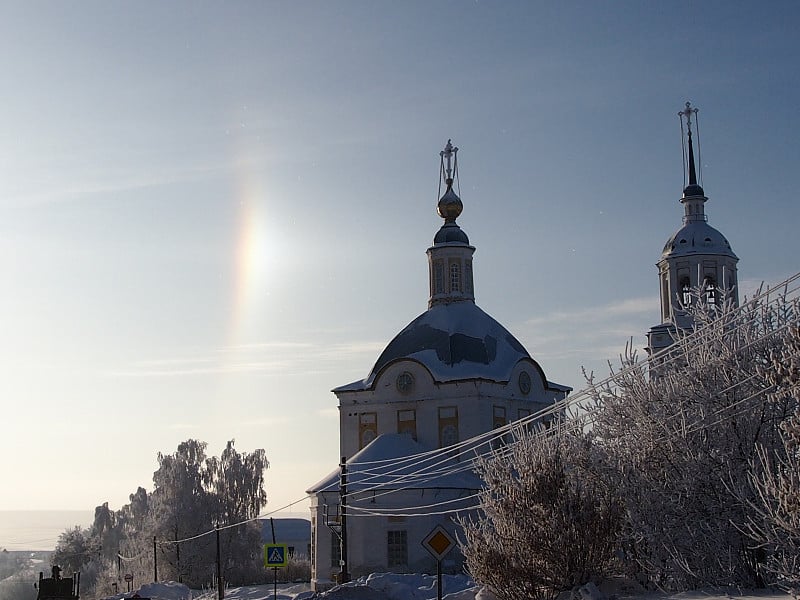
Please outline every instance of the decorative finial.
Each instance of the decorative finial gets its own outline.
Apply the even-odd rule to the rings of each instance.
[[[686,178],[687,172],[683,172],[687,183],[687,189],[692,186],[696,186],[690,191],[702,195],[702,188],[698,186],[697,170],[695,164],[693,139],[692,138],[692,118],[694,115],[695,124],[698,134],[698,142],[699,140],[699,124],[697,116],[698,110],[696,107],[692,107],[690,102],[686,101],[684,110],[677,112],[681,122],[681,129],[683,133],[684,118],[686,123],[688,148],[684,148],[684,158],[686,159],[685,170],[688,165],[688,181]],[[698,157],[699,155],[699,145],[698,147]]]
[[[678,115],[686,119],[686,122],[689,136],[691,136],[692,116],[697,114],[699,109],[691,107],[691,104],[688,100],[685,104],[685,109],[678,112]]]
[[[443,177],[447,188],[444,194],[440,196],[437,207],[437,211],[440,216],[445,219],[446,223],[455,223],[456,218],[460,215],[463,209],[463,203],[453,189],[453,183],[458,174],[457,154],[458,148],[452,145],[452,140],[449,138],[444,150],[440,151],[440,169],[439,192],[441,194],[441,185]]]
[[[444,167],[444,162],[446,158],[446,166],[444,169],[446,175],[445,180],[448,187],[452,186],[455,164],[457,161],[457,156],[458,148],[452,145],[451,139],[449,139],[443,151],[439,152],[442,159]]]

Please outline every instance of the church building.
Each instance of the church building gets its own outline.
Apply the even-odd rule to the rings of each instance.
[[[426,310],[403,329],[383,350],[366,378],[334,389],[339,405],[341,466],[310,488],[312,521],[312,581],[315,589],[324,589],[334,581],[376,572],[436,572],[436,560],[422,542],[438,525],[454,539],[459,531],[453,515],[474,508],[481,483],[469,466],[470,458],[499,444],[490,432],[513,421],[528,418],[566,398],[571,388],[548,381],[542,368],[510,332],[476,305],[472,258],[476,250],[456,221],[464,207],[453,186],[458,177],[457,150],[449,141],[440,155],[440,181],[446,187],[438,203],[438,214],[444,221],[427,250],[430,291]],[[456,547],[441,562],[445,572],[460,572],[464,560]]]
[[[651,356],[673,344],[677,329],[689,329],[693,326],[691,319],[684,309],[700,291],[706,302],[712,305],[726,300],[738,306],[737,275],[738,260],[726,238],[717,230],[709,225],[704,206],[708,199],[698,180],[693,137],[693,124],[697,131],[697,109],[687,102],[684,110],[678,113],[681,123],[684,152],[685,187],[680,201],[684,208],[683,225],[667,241],[657,264],[660,282],[661,323],[652,327],[647,334],[648,343],[647,350]],[[685,136],[683,128],[684,122],[686,126]]]

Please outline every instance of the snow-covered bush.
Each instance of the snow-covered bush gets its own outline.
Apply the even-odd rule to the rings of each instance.
[[[603,470],[595,448],[587,436],[557,428],[547,432],[516,427],[512,432],[513,442],[480,459],[475,467],[487,486],[481,495],[482,516],[461,521],[465,537],[462,549],[469,573],[477,582],[490,587],[499,600],[527,600],[553,598],[560,592],[602,576],[612,560],[621,516],[621,504],[615,492],[598,474]]]
[[[795,319],[792,307],[780,302],[750,301],[737,310],[725,301],[713,306],[705,305],[699,293],[690,310],[695,326],[692,332],[676,331],[677,340],[666,355],[639,363],[635,354],[627,351],[613,379],[590,387],[593,399],[593,432],[606,451],[617,486],[626,502],[625,520],[620,539],[628,574],[650,584],[671,589],[691,589],[707,585],[732,585],[755,587],[763,585],[762,553],[742,529],[751,518],[759,494],[749,472],[759,454],[775,458],[785,453],[779,429],[790,417],[796,404],[791,396],[770,397],[772,386],[765,376],[774,348],[779,347],[786,328]]]

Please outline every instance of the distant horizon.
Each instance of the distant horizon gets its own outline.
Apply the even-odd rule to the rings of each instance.
[[[50,552],[55,549],[60,535],[65,531],[77,526],[83,530],[91,527],[94,517],[94,507],[87,510],[77,510],[73,509],[63,510],[31,509],[15,510],[11,509],[0,509],[0,550],[5,549],[11,552]],[[272,518],[278,519],[285,518],[301,518],[310,521],[310,515],[306,513],[288,512]],[[81,519],[72,519],[79,515],[83,515]],[[120,506],[113,509],[118,510]]]
[[[92,524],[94,517],[94,507],[84,510],[69,509],[65,510],[27,509],[16,510],[0,509],[0,548],[4,548],[10,551],[51,551],[55,549],[59,537],[63,532],[76,526],[86,529]]]

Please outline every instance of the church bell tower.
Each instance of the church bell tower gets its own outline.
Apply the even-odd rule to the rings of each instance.
[[[683,225],[667,241],[657,264],[660,286],[661,324],[652,327],[648,333],[648,353],[652,355],[672,344],[676,328],[689,329],[693,322],[684,308],[697,299],[697,290],[701,295],[701,299],[712,305],[726,301],[738,306],[737,275],[738,259],[726,238],[717,230],[709,225],[704,205],[709,200],[698,180],[700,161],[695,165],[695,144],[700,158],[699,141],[698,109],[687,102],[684,109],[678,113],[681,125],[684,169],[684,189],[680,201],[684,208]]]
[[[443,180],[446,187],[445,192],[439,199],[437,209],[438,213],[445,221],[435,236],[433,245],[427,251],[429,262],[429,275],[430,295],[428,304],[429,308],[439,304],[448,304],[456,302],[475,302],[472,261],[475,247],[471,246],[467,235],[455,221],[463,210],[463,203],[452,187],[458,175],[457,162],[458,149],[448,140],[444,150],[440,152],[440,185]]]

